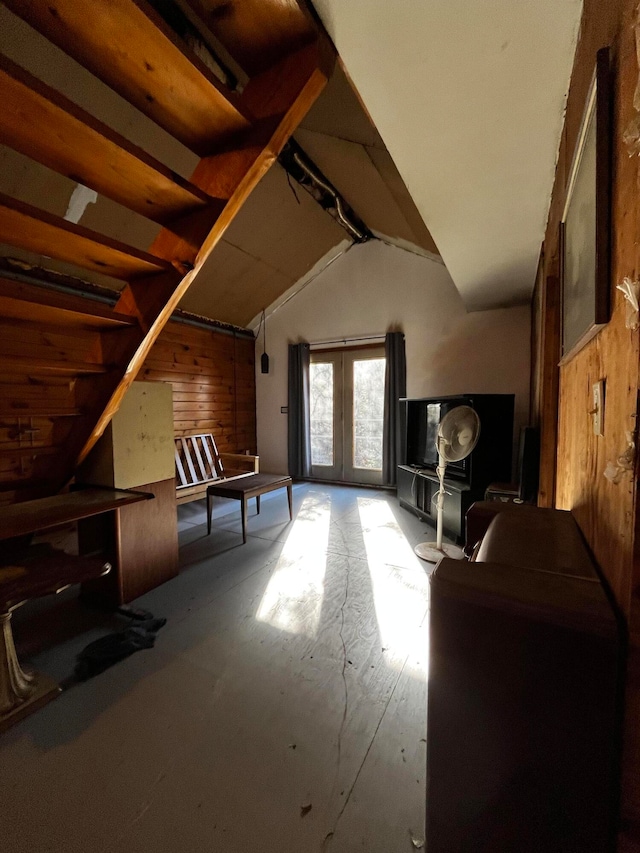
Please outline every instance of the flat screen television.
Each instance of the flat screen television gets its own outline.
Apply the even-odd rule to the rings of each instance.
[[[408,430],[407,464],[420,469],[435,469],[438,463],[438,455],[436,442],[439,425],[442,418],[449,411],[457,406],[468,405],[468,401],[463,398],[446,398],[448,399],[409,401],[410,407],[407,426]],[[465,476],[465,459],[460,462],[448,464],[448,475]]]
[[[466,405],[474,409],[480,418],[480,438],[474,451],[463,460],[447,464],[447,477],[459,480],[480,487],[494,481],[510,482],[511,476],[511,460],[513,436],[514,395],[488,394],[466,394],[456,396],[435,398],[407,399],[402,402],[406,405],[406,464],[416,469],[435,472],[438,461],[436,441],[439,424],[446,413],[457,406]]]

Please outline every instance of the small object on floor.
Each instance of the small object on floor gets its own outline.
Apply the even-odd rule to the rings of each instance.
[[[412,844],[415,849],[420,849],[424,848],[424,839],[416,835],[410,830],[410,835]]]
[[[92,642],[79,653],[74,671],[77,679],[83,681],[98,674],[137,651],[154,647],[157,631],[167,623],[165,618],[153,618],[152,614],[148,613],[148,618],[136,625],[119,632],[109,634]]]
[[[310,802],[306,802],[301,805],[300,811],[301,817],[305,817],[310,811],[312,809],[312,805]]]
[[[140,621],[145,621],[153,618],[153,614],[141,608],[133,608],[126,605],[122,605],[116,609],[116,612],[129,618]]]

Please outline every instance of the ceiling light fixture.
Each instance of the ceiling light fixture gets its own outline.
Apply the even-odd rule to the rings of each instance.
[[[266,319],[265,312],[263,309],[262,313],[261,324],[263,332],[263,353],[261,357],[261,374],[269,374],[269,357],[266,351]]]

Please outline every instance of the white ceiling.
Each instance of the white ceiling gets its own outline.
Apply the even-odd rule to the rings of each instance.
[[[583,0],[337,0],[314,0],[314,4],[438,247],[448,269],[470,311],[513,304],[530,298],[550,199],[565,104]]]

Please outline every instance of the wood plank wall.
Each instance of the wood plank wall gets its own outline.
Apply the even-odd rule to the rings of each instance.
[[[86,370],[100,344],[99,332],[94,329],[45,323],[37,320],[30,322],[2,316],[0,320],[0,506],[31,497],[30,489],[48,482],[51,461],[65,445],[74,419],[83,416],[76,394],[77,380],[73,365],[80,365],[79,370]]]
[[[615,460],[625,447],[625,431],[635,431],[639,372],[638,334],[625,329],[625,303],[615,286],[626,276],[637,279],[639,266],[637,234],[640,226],[638,157],[629,158],[621,135],[634,115],[633,96],[638,76],[633,27],[638,0],[585,0],[545,239],[543,268],[533,300],[534,323],[542,330],[535,340],[536,354],[532,375],[542,443],[540,504],[571,509],[606,576],[629,624],[631,642],[626,709],[622,804],[623,828],[618,849],[627,853],[640,850],[640,570],[637,558],[636,478],[629,473],[615,486],[602,475],[608,460]],[[557,369],[560,350],[558,258],[558,227],[565,201],[567,178],[598,48],[611,45],[614,74],[611,301],[613,310],[609,324],[569,362]],[[594,436],[590,414],[592,384],[602,378],[606,383],[604,436]]]
[[[243,452],[256,453],[256,415],[254,361],[255,346],[253,338],[171,321],[160,335],[138,376],[140,380],[164,381],[173,385],[174,425],[176,436],[198,432],[213,432],[220,452]]]

